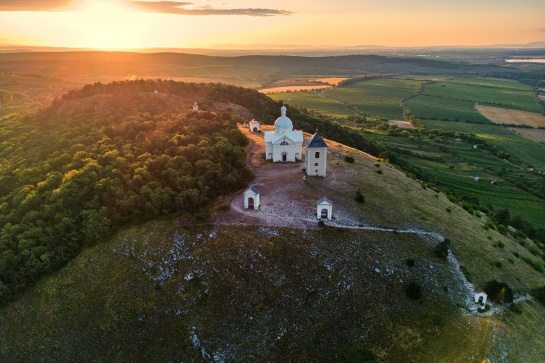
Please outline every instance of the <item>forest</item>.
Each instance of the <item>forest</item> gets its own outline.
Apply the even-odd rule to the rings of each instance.
[[[0,233],[0,304],[14,299],[41,276],[59,269],[79,253],[80,249],[100,242],[123,226],[167,216],[187,215],[204,221],[208,216],[208,206],[220,195],[226,195],[244,188],[254,176],[245,163],[245,150],[248,140],[236,127],[244,118],[233,114],[215,112],[218,104],[239,105],[262,123],[271,124],[278,115],[281,104],[254,90],[216,83],[186,83],[167,80],[136,80],[92,84],[70,91],[35,113],[11,114],[0,119],[0,151],[3,161],[0,167],[0,224],[4,226]],[[383,144],[348,124],[344,125],[334,120],[312,115],[305,109],[289,108],[289,115],[297,129],[312,133],[318,129],[321,135],[388,161],[429,187],[439,188],[438,182],[421,167],[404,159],[409,151]],[[386,123],[370,120],[378,127],[389,126],[389,133],[405,137],[419,137],[423,134],[435,135],[437,131],[420,128],[403,131]],[[498,219],[500,213],[474,200],[461,202],[488,215],[501,224],[514,223]],[[518,220],[518,228],[534,239],[545,240],[545,230]],[[486,141],[469,134],[458,133],[451,135],[485,145]],[[198,101],[201,111],[189,111],[194,101]],[[453,200],[457,199],[448,188],[440,187]]]
[[[2,163],[0,170],[0,225],[4,226],[0,235],[0,303],[12,300],[42,275],[59,269],[77,254],[82,247],[95,244],[125,225],[165,216],[186,214],[195,218],[207,218],[207,205],[219,195],[227,194],[244,187],[253,176],[245,162],[245,147],[248,141],[237,129],[238,116],[199,111],[195,112],[168,104],[166,99],[154,96],[153,92],[144,92],[144,85],[155,88],[156,82],[122,82],[105,86],[99,84],[69,93],[49,107],[32,115],[19,114],[3,117],[0,131]],[[188,89],[179,92],[193,97],[208,87],[177,84]]]

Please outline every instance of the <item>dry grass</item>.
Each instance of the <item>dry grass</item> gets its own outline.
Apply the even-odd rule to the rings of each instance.
[[[411,122],[407,121],[394,120],[390,120],[387,122],[391,125],[395,125],[401,128],[411,129],[415,129]]]
[[[534,302],[524,304],[522,316],[507,311],[490,319],[469,315],[456,304],[465,305],[466,291],[449,264],[434,257],[432,250],[437,240],[415,234],[336,228],[317,229],[316,224],[299,223],[301,218],[313,219],[315,198],[326,196],[334,202],[335,223],[342,225],[367,225],[433,231],[452,239],[452,249],[479,289],[487,280],[501,279],[520,292],[543,284],[544,278],[519,259],[507,263],[513,251],[528,257],[528,251],[510,238],[482,228],[484,221],[448,201],[446,197],[420,185],[395,168],[367,154],[328,140],[328,178],[302,178],[302,164],[275,164],[262,160],[263,133],[250,133],[256,147],[250,149],[248,159],[256,172],[265,210],[248,216],[232,209],[215,215],[216,221],[235,225],[178,226],[175,221],[157,221],[125,229],[103,244],[85,250],[59,272],[40,281],[20,299],[0,311],[0,357],[4,361],[208,361],[281,361],[340,362],[350,353],[369,352],[377,362],[464,362],[501,361],[506,355],[512,363],[538,361],[545,355],[543,308]],[[407,298],[403,289],[409,281],[416,281],[423,287],[424,297],[416,302]],[[366,195],[363,205],[353,201],[358,188]],[[355,163],[345,163],[343,155],[353,155]],[[409,267],[406,259],[414,259],[415,267]],[[502,260],[503,269],[491,265]],[[236,195],[232,202],[241,205]],[[493,246],[502,241],[504,248]]]
[[[495,123],[502,124],[502,123],[509,124],[513,124],[526,125],[534,127],[545,127],[545,116],[538,113],[528,112],[488,106],[478,105],[475,107],[483,116]]]
[[[287,92],[304,91],[311,90],[326,89],[330,88],[346,78],[333,78],[311,79],[298,79],[288,78],[276,81],[269,85],[265,88],[259,89],[259,92],[266,94]],[[321,81],[323,83],[317,83],[317,81]]]
[[[470,273],[469,279],[480,288],[488,281],[496,278],[501,279],[520,292],[543,285],[543,276],[518,258],[513,265],[506,260],[513,257],[512,252],[516,252],[521,256],[533,257],[529,252],[512,238],[502,235],[496,231],[482,229],[487,217],[479,218],[466,212],[461,206],[451,203],[445,196],[428,188],[424,189],[420,183],[405,176],[403,172],[365,153],[330,140],[326,140],[329,147],[327,177],[308,177],[303,181],[304,163],[284,164],[265,162],[259,157],[264,149],[262,133],[250,134],[257,147],[251,151],[252,159],[259,164],[253,164],[258,176],[254,183],[261,191],[262,211],[243,216],[246,222],[287,226],[315,223],[315,200],[325,196],[334,203],[333,212],[336,224],[351,226],[365,225],[398,229],[417,229],[437,233],[452,240],[452,248],[461,263]],[[365,195],[365,204],[359,204],[354,199],[358,188]],[[355,163],[351,164],[344,161],[345,154],[355,157]],[[230,217],[240,221],[241,215],[233,209]],[[243,205],[242,197],[238,196],[232,201],[237,205]],[[493,247],[496,242],[504,243],[504,248]],[[501,269],[494,266],[495,261],[503,262]],[[305,134],[305,140],[311,135]],[[265,130],[273,128],[269,125]]]
[[[312,84],[314,85],[309,85],[289,86],[273,87],[271,88],[259,89],[259,92],[266,94],[278,93],[299,91],[304,91],[322,89],[327,89],[332,87],[327,85],[326,85]]]
[[[337,85],[342,81],[347,79],[349,78],[337,77],[328,77],[326,78],[321,78],[309,79],[312,81],[325,83],[336,86]]]
[[[511,131],[527,139],[540,143],[545,143],[545,130],[543,129],[534,129],[514,128],[507,128]]]

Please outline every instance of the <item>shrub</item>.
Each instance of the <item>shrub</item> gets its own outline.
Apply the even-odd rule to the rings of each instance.
[[[379,174],[382,174],[384,172],[380,169],[379,168],[376,172]]]
[[[422,296],[422,291],[421,287],[418,283],[414,282],[409,282],[405,290],[408,297],[413,300],[419,300]]]
[[[319,220],[318,222],[318,226],[320,227],[324,227],[325,226],[325,222],[323,220]]]
[[[484,291],[488,294],[489,300],[499,303],[499,302],[506,303],[513,303],[513,292],[511,288],[507,284],[503,282],[499,282],[496,280],[491,280],[486,283],[484,287]]]
[[[525,256],[524,256],[520,258],[528,264],[535,270],[541,273],[544,273],[545,271],[545,267],[540,261],[534,260],[532,258]]]
[[[520,315],[523,312],[521,304],[513,304],[511,305],[510,305],[509,309],[514,312]]]
[[[344,161],[348,162],[349,163],[354,163],[355,161],[354,157],[350,156],[351,155],[346,155],[344,159]]]
[[[415,260],[411,258],[410,258],[406,260],[406,262],[409,267],[413,267],[415,264]]]
[[[348,363],[372,362],[376,361],[376,358],[372,351],[371,351],[367,349],[358,349],[360,350],[350,352],[345,355],[345,357],[344,361]]]
[[[545,305],[545,286],[542,286],[542,287],[531,290],[530,294],[544,305]]]
[[[443,317],[444,316],[438,315],[433,315],[432,317],[432,321],[435,326],[442,327],[445,325],[445,321]]]
[[[449,207],[447,207],[446,210],[449,214],[450,213],[452,212],[452,209]]]
[[[436,256],[443,259],[447,259],[450,245],[450,241],[447,237],[445,240],[437,244],[434,250]]]
[[[365,197],[360,189],[359,188],[356,192],[356,194],[355,201],[359,203],[364,203],[365,201]]]

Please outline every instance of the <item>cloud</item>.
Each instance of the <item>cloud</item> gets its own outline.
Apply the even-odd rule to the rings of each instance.
[[[541,32],[545,32],[545,28],[538,28],[537,31]]]
[[[254,8],[236,9],[225,9],[209,7],[210,6],[205,7],[187,8],[194,4],[190,2],[170,1],[160,1],[156,2],[150,1],[128,1],[132,4],[149,11],[171,14],[190,15],[196,15],[200,16],[211,15],[237,15],[261,17],[283,15],[289,15],[293,13],[285,10],[273,9]]]
[[[54,11],[59,10],[63,8],[71,6],[75,0],[0,0],[0,11]]]

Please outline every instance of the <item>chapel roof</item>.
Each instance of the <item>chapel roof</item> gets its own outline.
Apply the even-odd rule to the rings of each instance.
[[[332,206],[333,204],[330,200],[324,197],[316,201],[316,205],[317,205],[324,204],[322,203],[328,204]]]
[[[293,124],[290,118],[286,116],[287,107],[283,106],[281,108],[281,116],[275,121],[274,125],[275,129],[275,132],[281,132],[292,131],[293,129]]]
[[[308,142],[307,144],[307,148],[318,147],[327,147],[327,145],[321,136],[317,133],[315,133]]]
[[[247,189],[245,190],[247,191],[251,191],[255,193],[256,194],[260,194],[260,191],[254,186],[252,186]]]
[[[265,142],[276,143],[281,141],[281,140],[285,138],[291,140],[291,141],[296,143],[301,142],[301,144],[304,140],[303,134],[301,130],[294,130],[296,131],[291,131],[283,134],[279,134],[275,132],[271,131],[266,131],[265,134]]]

